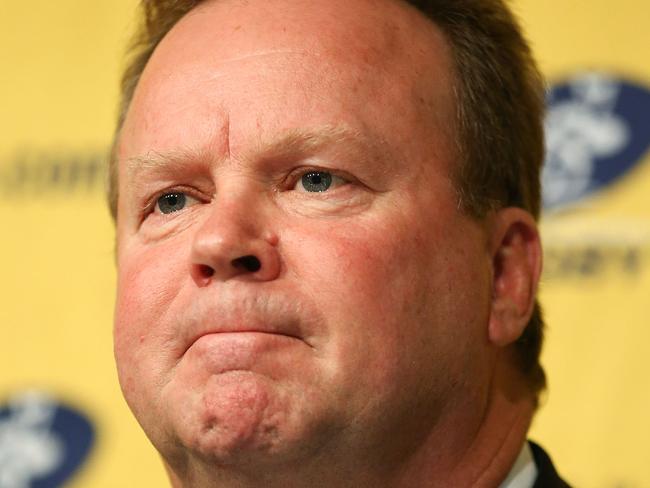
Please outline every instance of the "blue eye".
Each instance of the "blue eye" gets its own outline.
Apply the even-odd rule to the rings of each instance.
[[[321,171],[312,171],[307,173],[302,176],[301,181],[303,188],[308,192],[323,192],[327,190],[331,187],[332,183],[332,176],[330,173]]]
[[[182,210],[186,206],[187,196],[183,193],[167,193],[158,198],[157,203],[157,207],[162,214],[168,214]]]

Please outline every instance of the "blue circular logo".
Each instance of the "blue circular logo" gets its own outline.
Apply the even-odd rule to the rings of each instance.
[[[582,73],[552,87],[548,94],[548,111],[545,123],[547,155],[543,175],[543,196],[545,208],[553,208],[577,201],[611,184],[623,176],[640,161],[650,146],[650,88],[603,73]]]
[[[93,427],[87,418],[80,412],[59,403],[50,397],[40,392],[28,392],[13,397],[4,405],[0,406],[0,488],[59,488],[85,461],[91,449],[95,435]]]

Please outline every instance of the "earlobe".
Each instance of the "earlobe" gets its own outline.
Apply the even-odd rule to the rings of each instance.
[[[507,346],[517,340],[523,332],[532,314],[539,279],[541,271],[542,255],[540,239],[535,221],[529,213],[522,209],[510,207],[498,211],[493,217],[491,232],[491,252],[493,267],[492,289],[493,293],[489,325],[489,340],[494,344],[501,347]]]

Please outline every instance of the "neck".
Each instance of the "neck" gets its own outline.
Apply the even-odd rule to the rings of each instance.
[[[439,487],[464,486],[479,488],[496,487],[506,478],[526,440],[526,436],[535,408],[533,398],[521,377],[514,372],[505,354],[496,360],[491,383],[485,393],[479,395],[467,404],[448,409],[448,413],[431,429],[420,444],[405,456],[392,456],[384,446],[378,456],[363,454],[355,456],[352,451],[344,448],[328,450],[298,465],[270,468],[254,473],[215,467],[198,462],[188,462],[182,470],[167,469],[174,488],[227,487],[294,487],[317,486],[405,488],[415,486]],[[389,439],[384,445],[395,445],[394,439]]]
[[[495,362],[491,382],[484,396],[474,402],[482,407],[479,411],[463,411],[462,406],[452,411],[448,418],[440,421],[440,428],[435,429],[424,444],[405,464],[391,483],[378,484],[374,486],[407,487],[418,486],[437,487],[464,486],[478,488],[497,487],[505,480],[516,460],[525,442],[535,408],[535,401],[525,381],[513,366],[509,351],[503,351]]]

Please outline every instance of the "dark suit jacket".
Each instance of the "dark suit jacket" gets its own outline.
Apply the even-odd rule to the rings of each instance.
[[[550,458],[542,448],[533,442],[529,442],[533,455],[534,460],[538,470],[537,478],[532,488],[571,488],[565,481],[561,479],[554,467]]]

